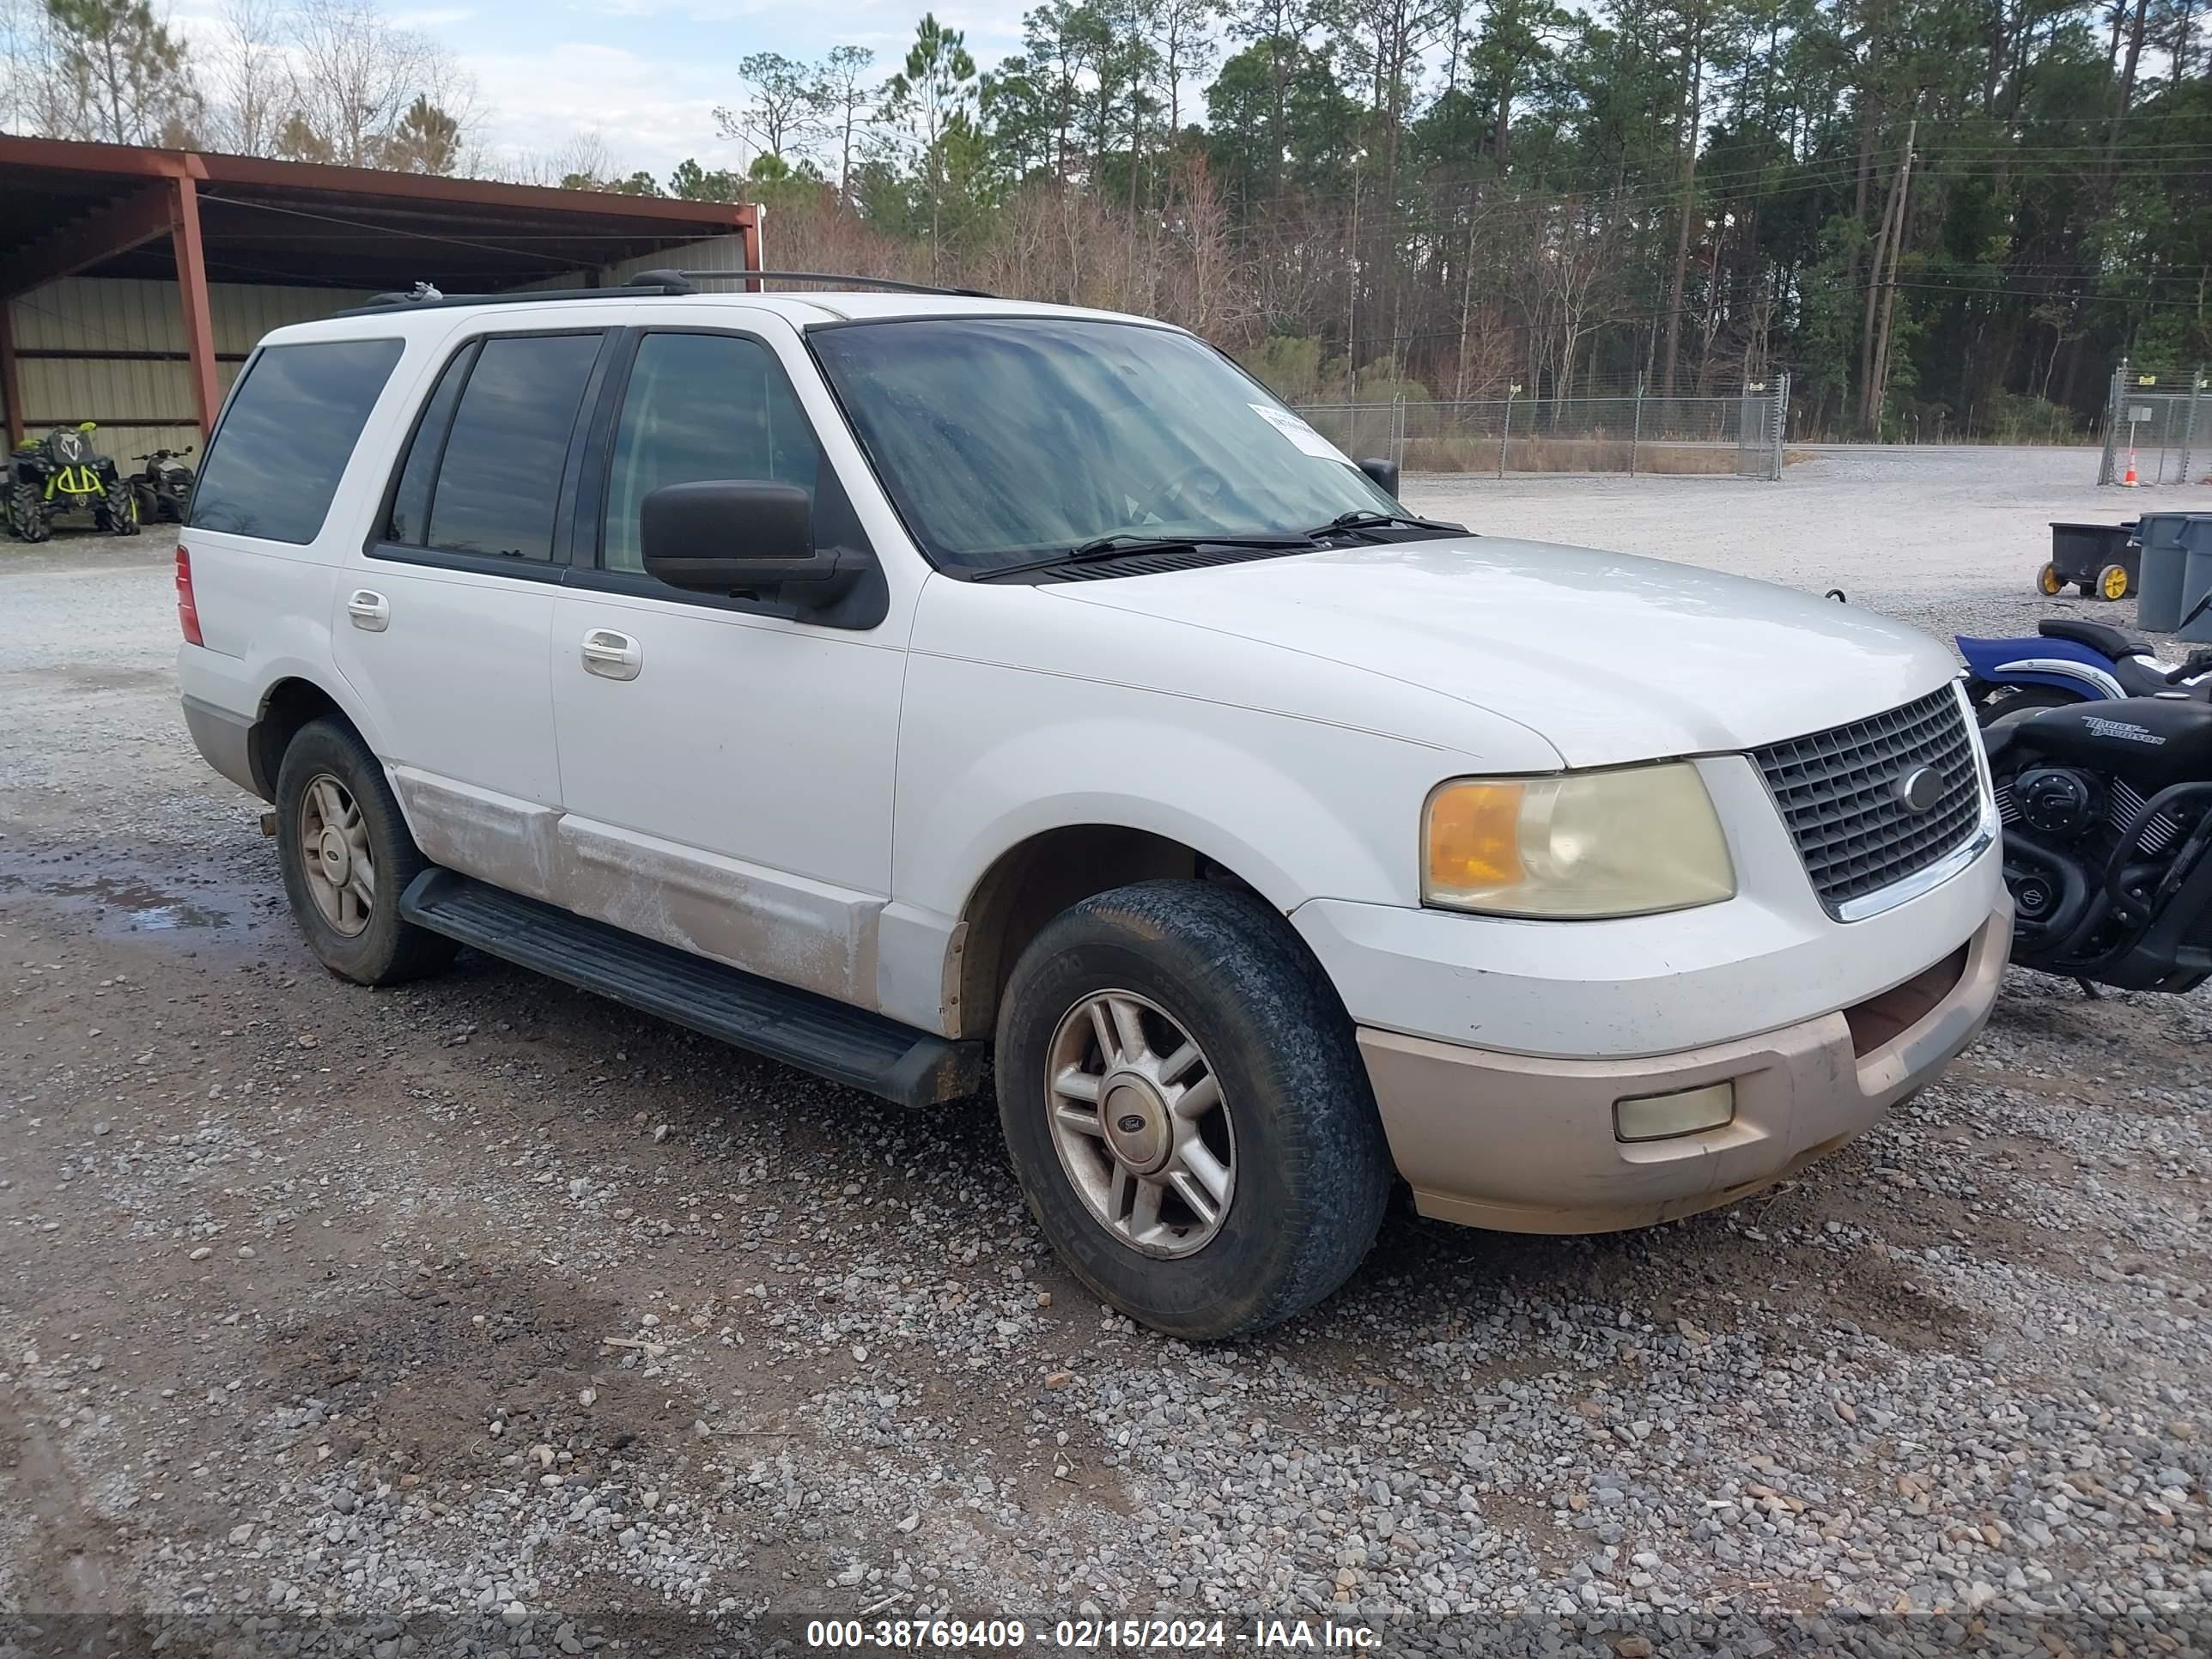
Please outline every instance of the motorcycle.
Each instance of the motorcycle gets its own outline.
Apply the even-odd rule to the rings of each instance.
[[[143,523],[160,521],[182,522],[195,479],[194,470],[183,462],[194,450],[189,444],[180,450],[161,449],[133,458],[146,465],[131,478],[138,520]]]
[[[2089,701],[2020,711],[2021,717],[1985,729],[1984,740],[2004,833],[2004,878],[2016,906],[2012,959],[2020,965],[2127,989],[2186,992],[2212,975],[2212,701],[2202,693],[2168,688],[2146,696]]]
[[[2178,665],[2161,659],[2144,637],[2100,621],[2053,617],[2039,622],[2038,636],[2028,638],[1984,638],[1958,635],[1954,641],[1967,666],[1966,690],[1984,731],[2016,722],[2044,709],[2080,702],[2155,696],[2171,690],[2212,687],[2212,649],[2195,651]]]
[[[98,530],[113,535],[136,535],[140,526],[133,489],[112,459],[98,453],[91,441],[96,424],[88,421],[75,426],[58,426],[40,439],[27,439],[9,455],[7,514],[10,530],[21,541],[36,543],[48,539],[54,520],[66,511],[88,510]]]

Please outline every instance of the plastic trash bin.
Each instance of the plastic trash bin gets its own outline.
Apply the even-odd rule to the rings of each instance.
[[[2169,512],[2144,514],[2139,521],[2138,538],[2141,543],[2140,585],[2137,599],[2137,626],[2143,629],[2170,633],[2178,627],[2185,609],[2183,600],[2188,529],[2192,520],[2206,515]]]
[[[2038,588],[2045,596],[2055,596],[2069,585],[2075,586],[2083,596],[2116,602],[2140,587],[2140,550],[2133,542],[2134,523],[2111,525],[2051,521],[2051,557],[2039,574]]]
[[[2187,547],[2180,611],[2185,617],[2212,588],[2212,516],[2206,516],[2185,529]],[[2203,614],[2179,629],[2179,638],[2193,643],[2212,643],[2212,606]]]

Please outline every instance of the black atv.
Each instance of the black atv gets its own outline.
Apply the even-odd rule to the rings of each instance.
[[[139,522],[182,521],[194,483],[195,471],[182,459],[192,453],[192,445],[179,450],[161,449],[134,458],[146,465],[130,479]]]
[[[40,543],[50,536],[54,520],[66,511],[88,510],[100,532],[115,535],[136,535],[140,526],[133,487],[112,459],[98,453],[91,439],[95,424],[88,422],[58,427],[41,439],[27,440],[9,455],[7,522],[20,540]]]

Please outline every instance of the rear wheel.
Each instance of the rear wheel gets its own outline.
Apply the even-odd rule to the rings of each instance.
[[[2082,697],[2050,687],[2024,686],[2001,688],[1978,708],[1978,723],[1985,732],[2018,723],[2043,710],[2087,701]]]
[[[43,542],[50,536],[50,526],[44,512],[41,490],[35,483],[19,482],[11,488],[9,499],[9,516],[11,531],[20,539],[27,543]]]
[[[458,947],[453,941],[404,921],[398,914],[399,896],[428,863],[412,841],[380,764],[356,733],[331,720],[312,721],[296,734],[284,752],[276,787],[279,851],[287,894],[295,916],[315,955],[333,972],[364,985],[390,985],[438,971],[451,961]]]
[[[1083,901],[1046,925],[1018,962],[1003,999],[997,1036],[997,1084],[1001,1121],[1014,1170],[1041,1227],[1070,1269],[1102,1299],[1161,1332],[1198,1340],[1227,1337],[1270,1326],[1314,1306],[1347,1279],[1373,1241],[1388,1200],[1392,1168],[1351,1021],[1320,969],[1280,915],[1249,894],[1215,884],[1169,881],[1137,884]]]
[[[2041,568],[2037,579],[2038,591],[2047,597],[2055,597],[2063,591],[2065,583],[2055,562],[2046,562]]]
[[[2125,566],[2117,563],[2105,566],[2100,572],[2096,584],[2098,595],[2106,602],[2115,602],[2124,599],[2130,591],[2130,580]]]

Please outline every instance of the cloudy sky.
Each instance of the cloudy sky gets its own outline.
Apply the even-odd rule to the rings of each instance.
[[[393,10],[394,20],[422,29],[444,43],[475,76],[484,107],[480,140],[494,152],[550,154],[562,150],[580,130],[600,134],[611,164],[623,173],[643,167],[660,177],[689,155],[710,167],[743,166],[750,153],[742,143],[716,139],[714,106],[744,103],[736,65],[749,52],[769,49],[803,59],[817,59],[836,45],[851,42],[873,50],[885,75],[901,60],[927,0],[844,0],[830,7],[749,0],[462,0],[450,6]],[[965,30],[970,51],[986,66],[1018,46],[1023,0],[974,0],[936,8],[941,21]]]

